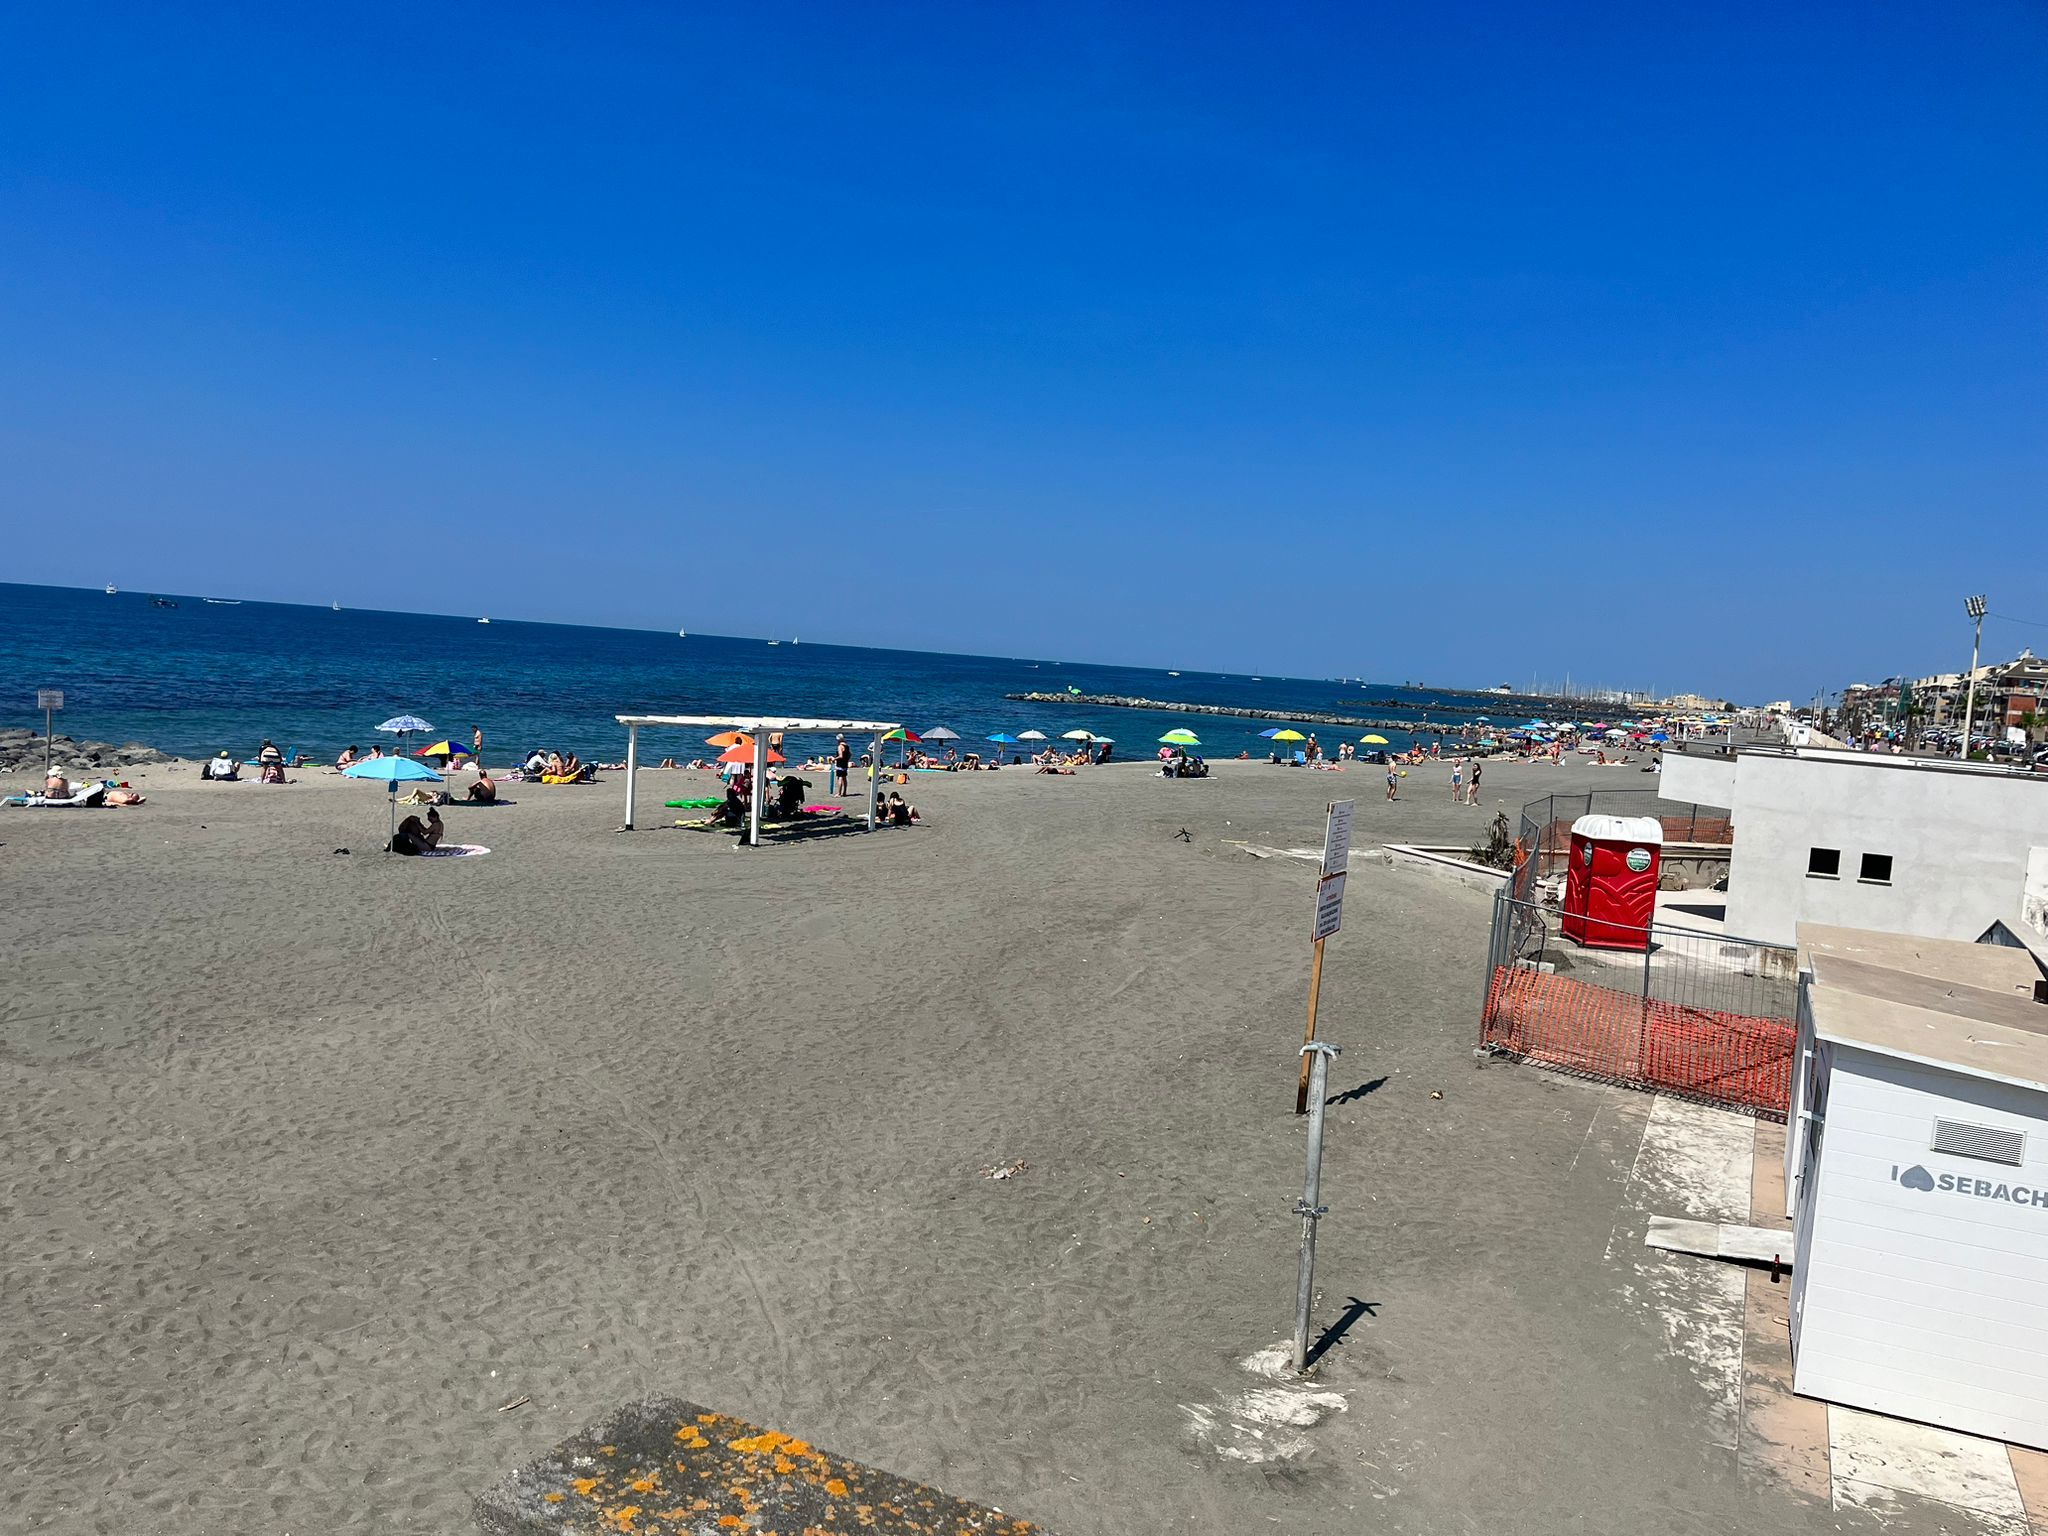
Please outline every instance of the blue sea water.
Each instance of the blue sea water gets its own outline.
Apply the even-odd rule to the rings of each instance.
[[[219,604],[175,594],[176,607],[152,606],[151,594],[0,584],[0,724],[41,727],[35,691],[61,687],[67,700],[56,729],[80,739],[144,743],[184,756],[252,753],[264,737],[322,760],[378,739],[377,723],[409,711],[462,742],[481,726],[490,762],[542,745],[608,761],[625,753],[617,713],[754,713],[905,721],[915,732],[941,724],[961,734],[965,751],[995,732],[1088,730],[1116,739],[1120,756],[1152,756],[1158,736],[1179,726],[1194,730],[1210,757],[1268,750],[1257,734],[1275,721],[1007,701],[1005,693],[1067,690],[1250,708],[1313,710],[1420,720],[1444,695],[1383,685],[1118,667],[1043,658],[1015,659],[882,650],[824,644],[593,627],[264,603]],[[700,744],[685,733],[643,735],[643,757],[693,756]],[[1368,697],[1402,699],[1401,710],[1339,706]],[[1347,731],[1307,726],[1330,748]]]

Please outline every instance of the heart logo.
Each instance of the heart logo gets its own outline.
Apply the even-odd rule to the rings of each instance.
[[[1916,1164],[1899,1176],[1899,1181],[1904,1187],[1922,1192],[1931,1191],[1935,1188],[1934,1177],[1923,1167]]]

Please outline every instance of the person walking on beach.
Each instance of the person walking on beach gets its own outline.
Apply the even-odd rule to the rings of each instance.
[[[1313,732],[1308,735],[1304,750],[1305,760],[1309,765],[1316,765],[1321,759],[1321,749]]]
[[[1464,762],[1462,758],[1454,758],[1450,779],[1453,800],[1454,804],[1464,804]]]
[[[1468,793],[1468,804],[1476,807],[1479,803],[1481,773],[1483,764],[1476,759],[1471,766]]]
[[[849,794],[849,780],[851,760],[851,751],[847,740],[842,732],[837,739],[834,761],[834,772],[835,794],[843,797]]]
[[[1387,800],[1391,802],[1397,798],[1397,793],[1399,770],[1390,759],[1387,774]]]

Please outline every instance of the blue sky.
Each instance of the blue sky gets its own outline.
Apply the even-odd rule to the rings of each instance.
[[[1560,677],[1764,697],[1966,661],[1962,594],[1987,589],[1994,610],[2048,621],[2042,555],[2048,295],[2048,12],[1990,0],[1967,6],[686,6],[10,7],[0,23],[0,509],[7,579],[140,588],[1168,665],[1473,684]],[[1987,645],[2048,639],[1993,622]]]

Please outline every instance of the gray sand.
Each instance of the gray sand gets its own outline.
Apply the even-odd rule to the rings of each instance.
[[[1303,1136],[1290,1107],[1306,980],[1311,866],[1247,857],[1224,842],[1317,843],[1328,797],[1358,798],[1357,842],[1475,840],[1494,811],[1554,787],[1652,785],[1633,770],[1490,765],[1484,809],[1451,807],[1441,771],[1418,769],[1396,806],[1370,767],[1335,775],[1225,762],[1209,782],[1162,782],[1134,764],[1078,775],[913,776],[927,826],[746,852],[725,836],[654,829],[660,799],[705,792],[708,775],[648,772],[639,833],[619,836],[620,787],[509,786],[516,807],[447,813],[453,836],[493,847],[485,859],[414,861],[375,855],[385,822],[378,790],[315,772],[293,787],[197,786],[189,768],[135,774],[152,803],[135,811],[0,812],[0,905],[15,918],[10,984],[0,1002],[0,1192],[8,1321],[0,1436],[21,1529],[73,1532],[459,1532],[477,1490],[625,1401],[679,1394],[1065,1531],[1818,1531],[1833,1521],[1775,1490],[1750,1488],[1702,1438],[1707,1404],[1603,1254],[1649,1099],[1473,1058],[1487,896],[1361,857],[1325,976],[1324,1034],[1346,1048],[1336,1065],[1318,1320],[1370,1303],[1319,1372],[1349,1408],[1307,1432],[1309,1460],[1259,1467],[1196,1448],[1188,1426],[1253,1383],[1237,1363],[1289,1327]]]

